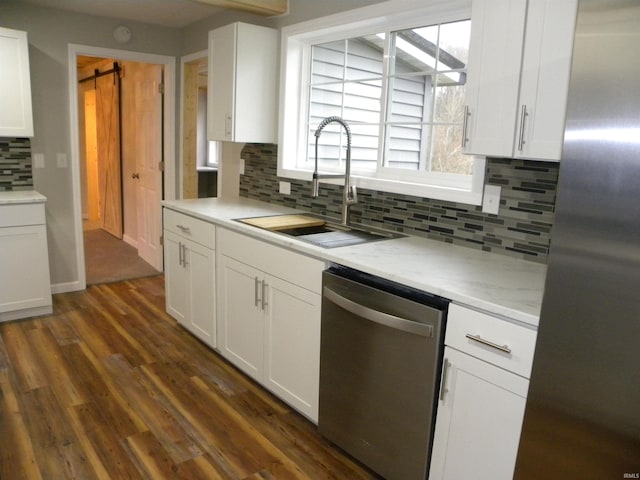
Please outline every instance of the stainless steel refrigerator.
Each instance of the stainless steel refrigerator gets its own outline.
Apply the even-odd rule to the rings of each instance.
[[[595,479],[599,480],[640,478],[640,0],[580,0],[571,75],[564,146],[560,169],[556,209],[541,317],[527,404],[515,475],[515,479]]]

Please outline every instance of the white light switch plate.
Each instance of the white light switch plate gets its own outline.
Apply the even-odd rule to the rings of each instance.
[[[67,155],[64,153],[57,153],[56,156],[56,163],[58,168],[67,168]]]
[[[494,214],[498,214],[500,202],[501,187],[493,185],[485,185],[483,198],[482,209],[484,213]]]
[[[244,175],[245,173],[245,160],[242,158],[240,158],[239,161],[239,173],[240,175]]]
[[[33,158],[33,168],[44,168],[45,166],[45,158],[43,153],[34,153]]]

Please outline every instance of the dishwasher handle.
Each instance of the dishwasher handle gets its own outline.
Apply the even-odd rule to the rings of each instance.
[[[325,285],[323,288],[323,296],[340,307],[358,316],[379,324],[398,330],[428,338],[433,338],[433,326],[431,325],[420,323],[372,309],[355,302],[337,293]]]

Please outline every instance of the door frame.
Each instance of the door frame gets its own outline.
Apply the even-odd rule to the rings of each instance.
[[[184,112],[185,108],[184,104],[185,88],[184,90],[185,78],[185,65],[203,59],[208,59],[208,51],[207,49],[182,56],[180,63],[180,104],[179,139],[180,144],[179,157],[179,170],[178,174],[179,178],[179,192],[180,198],[184,198],[183,194],[184,170],[184,118]]]
[[[71,159],[74,226],[74,234],[76,245],[77,284],[63,291],[82,290],[86,289],[85,255],[83,234],[80,165],[77,60],[77,56],[92,56],[106,58],[116,58],[120,60],[164,65],[163,143],[164,175],[163,187],[164,193],[163,199],[176,199],[175,182],[175,157],[176,61],[175,57],[170,56],[129,51],[75,44],[68,44],[69,86],[69,104]],[[52,293],[62,293],[57,291]]]

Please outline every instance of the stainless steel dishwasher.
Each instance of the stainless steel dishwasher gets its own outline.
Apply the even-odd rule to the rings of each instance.
[[[388,480],[424,480],[427,475],[433,436],[436,399],[442,362],[444,327],[449,300],[343,267],[335,266],[323,272],[319,416],[318,428],[321,434]]]

